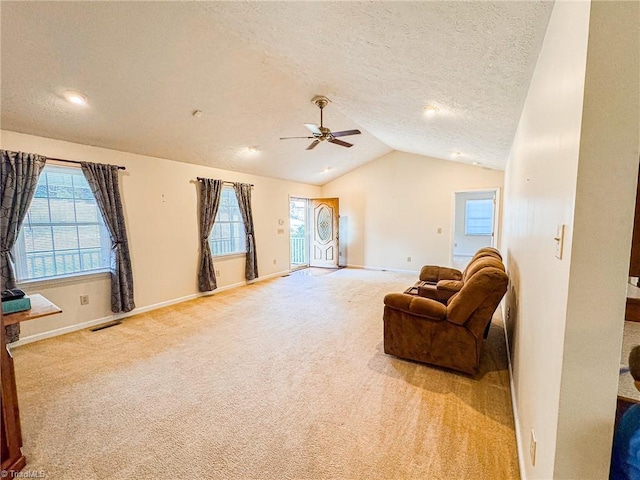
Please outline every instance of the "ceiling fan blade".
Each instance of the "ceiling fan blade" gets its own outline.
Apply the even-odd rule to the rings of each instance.
[[[322,133],[317,125],[315,124],[305,123],[307,124],[304,124],[306,128],[310,130],[313,133],[317,135],[322,135]]]
[[[335,139],[332,139],[328,141],[331,143],[332,143],[345,147],[349,148],[349,147],[353,146],[353,144],[339,140]]]
[[[280,140],[289,139],[311,139],[316,137],[310,136],[299,136],[297,137],[280,137]]]
[[[320,142],[319,140],[316,140],[310,144],[306,149],[307,150],[311,150],[315,148]]]
[[[361,134],[360,130],[354,129],[356,130],[351,130],[335,132],[332,132],[333,137],[340,137],[354,135]]]

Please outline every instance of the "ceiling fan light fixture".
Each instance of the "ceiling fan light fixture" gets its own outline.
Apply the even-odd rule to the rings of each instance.
[[[69,102],[75,105],[85,105],[87,104],[87,100],[85,96],[77,92],[73,91],[68,91],[64,93],[64,98]]]
[[[304,124],[307,129],[311,132],[312,136],[300,137],[280,137],[280,140],[284,140],[298,138],[304,138],[313,140],[306,150],[312,150],[317,147],[320,143],[326,141],[329,143],[343,147],[349,148],[353,146],[353,144],[336,138],[362,134],[360,130],[356,129],[333,132],[328,128],[324,126],[323,119],[323,110],[330,101],[329,99],[323,96],[317,96],[312,99],[312,101],[320,110],[320,125],[309,123]]]
[[[426,105],[428,106],[425,106],[423,111],[425,116],[428,117],[432,117],[436,115],[439,111],[439,108],[435,106],[431,105]]]

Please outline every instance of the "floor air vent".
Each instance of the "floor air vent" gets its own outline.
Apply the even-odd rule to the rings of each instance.
[[[115,321],[109,322],[95,327],[90,329],[90,331],[95,332],[118,325],[122,323],[119,319]]]

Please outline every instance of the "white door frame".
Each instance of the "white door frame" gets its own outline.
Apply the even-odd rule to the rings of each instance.
[[[492,247],[499,249],[501,244],[501,223],[502,219],[501,202],[501,187],[490,187],[486,188],[458,190],[453,192],[452,197],[450,240],[450,255],[449,257],[450,265],[453,265],[455,234],[455,224],[456,198],[456,194],[461,193],[493,192],[495,196],[494,215],[494,219],[492,243]]]
[[[310,244],[309,209],[310,199],[306,197],[291,195],[289,195],[288,209],[287,228],[287,235],[289,239],[288,244],[288,251],[289,271],[291,272],[302,269],[309,268],[310,258]],[[291,261],[291,220],[290,207],[292,199],[306,201],[305,224],[305,238],[307,263],[306,264],[293,267]]]

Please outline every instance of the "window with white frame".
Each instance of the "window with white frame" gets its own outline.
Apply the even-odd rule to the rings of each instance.
[[[465,227],[465,235],[475,236],[488,235],[492,235],[494,221],[493,217],[494,213],[494,199],[468,199],[466,202]]]
[[[13,251],[18,281],[61,277],[84,272],[94,272],[109,268],[111,240],[93,194],[80,168],[45,165],[39,178],[35,194],[21,229]]]
[[[221,193],[220,204],[209,240],[210,247],[213,255],[217,256],[246,253],[246,240],[244,224],[234,189],[228,186],[224,186]]]

